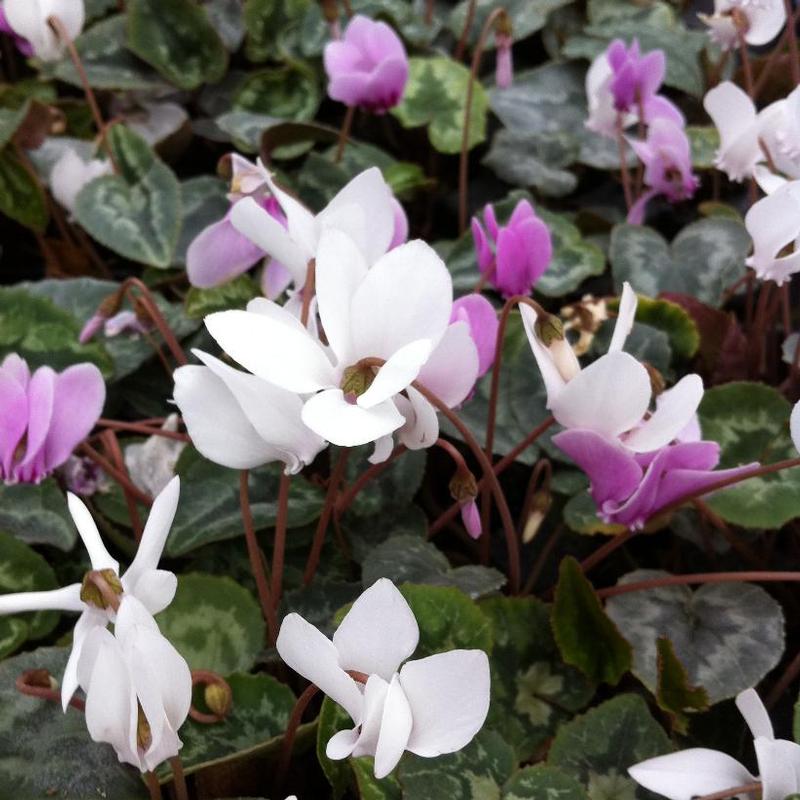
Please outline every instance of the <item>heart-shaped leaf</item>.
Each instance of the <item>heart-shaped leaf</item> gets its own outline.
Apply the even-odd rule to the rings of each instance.
[[[80,224],[98,241],[126,258],[155,267],[165,268],[171,266],[179,235],[181,220],[181,189],[175,174],[140,137],[121,125],[113,125],[108,134],[108,140],[121,174],[97,178],[82,189],[77,198],[75,215]]]
[[[32,544],[44,544],[66,551],[72,550],[77,537],[77,531],[68,512],[65,498],[55,479],[49,478],[36,485],[32,484],[19,484],[11,486],[0,484],[0,529],[6,531],[22,541]]]

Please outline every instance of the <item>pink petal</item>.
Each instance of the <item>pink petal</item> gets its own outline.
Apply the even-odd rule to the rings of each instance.
[[[264,257],[264,252],[236,229],[227,215],[222,220],[207,227],[191,242],[187,254],[187,274],[191,285],[201,288],[208,288],[220,285],[244,273]]]

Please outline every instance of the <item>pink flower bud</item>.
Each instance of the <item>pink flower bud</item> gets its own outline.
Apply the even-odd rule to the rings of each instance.
[[[482,531],[480,514],[475,500],[472,500],[461,506],[461,516],[464,526],[471,538],[478,539],[481,535]]]
[[[497,49],[496,58],[496,84],[499,89],[508,89],[512,85],[513,79],[513,68],[512,37],[504,33],[497,32],[495,39]]]

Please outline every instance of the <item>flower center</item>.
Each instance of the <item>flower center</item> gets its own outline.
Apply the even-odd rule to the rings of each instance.
[[[345,369],[340,387],[344,394],[345,398],[348,403],[354,404],[357,398],[366,392],[370,387],[374,381],[375,375],[371,367],[362,365],[355,365]]]
[[[119,598],[123,593],[123,588],[116,572],[112,569],[93,570],[86,573],[82,582],[80,594],[80,599],[87,604],[103,610],[115,610],[119,605]]]

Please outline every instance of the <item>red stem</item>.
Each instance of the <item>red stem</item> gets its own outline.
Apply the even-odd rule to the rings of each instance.
[[[130,479],[130,475],[125,464],[124,457],[118,441],[113,430],[105,430],[100,435],[101,440],[105,446],[108,453],[114,462],[117,468]],[[143,529],[140,515],[136,503],[136,499],[124,485],[122,487],[129,518],[136,542],[140,542],[142,537]]]
[[[190,442],[191,440],[188,434],[151,427],[140,422],[134,423],[101,418],[97,420],[97,425],[113,430],[137,433],[147,436],[158,436],[183,442]]]
[[[291,478],[282,471],[280,479],[278,494],[278,506],[274,538],[272,568],[272,598],[276,614],[280,606],[285,558],[286,537],[288,522],[288,504],[291,485]]]
[[[352,485],[342,492],[337,501],[335,512],[338,517],[348,510],[358,495],[368,483],[375,479],[381,474],[398,458],[407,451],[404,445],[400,445],[394,449],[391,455],[385,461],[372,465],[361,474]]]
[[[18,692],[24,695],[61,704],[61,694],[58,690],[29,682],[32,680],[41,680],[45,675],[48,681],[50,676],[48,670],[26,670],[16,679],[15,686]],[[85,703],[83,699],[73,696],[70,700],[69,705],[81,712],[85,711]]]
[[[734,798],[742,794],[749,794],[761,791],[762,786],[760,782],[754,782],[748,784],[735,787],[719,792],[698,797],[697,800],[727,800],[730,798]]]
[[[700,585],[739,582],[800,582],[800,572],[745,571],[743,572],[703,573],[683,575],[669,575],[656,578],[628,583],[597,590],[598,597],[605,599],[629,593],[679,585]]]
[[[288,722],[278,763],[275,773],[274,788],[276,795],[280,795],[291,760],[296,735],[304,713],[311,701],[315,697],[319,690],[316,685],[310,684],[297,699]]]
[[[626,146],[623,129],[623,121],[622,112],[617,112],[616,131],[620,163],[621,177],[627,210],[630,211],[633,204],[633,196],[630,175],[628,170]]]
[[[457,44],[453,56],[456,61],[461,61],[465,53],[470,31],[474,22],[477,0],[469,0],[467,11],[463,27]]]
[[[126,474],[117,469],[110,461],[103,456],[87,443],[83,442],[77,449],[97,464],[124,489],[125,489],[138,501],[149,507],[153,504],[153,499],[133,484]]]

